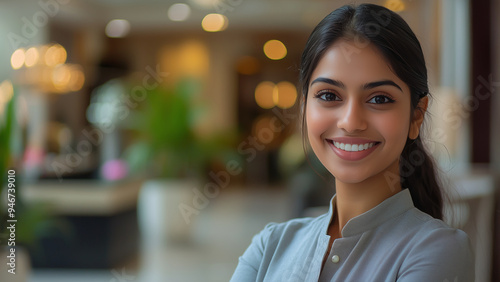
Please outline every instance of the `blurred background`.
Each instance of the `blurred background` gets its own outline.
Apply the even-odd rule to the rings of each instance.
[[[304,153],[300,131],[298,73],[301,52],[314,26],[331,11],[353,1],[257,0],[192,0],[188,1],[90,0],[86,1],[52,0],[0,0],[0,121],[1,220],[0,281],[227,281],[253,236],[271,221],[280,222],[295,217],[322,214],[335,191],[334,182],[312,155]],[[500,213],[498,191],[500,164],[500,100],[496,94],[500,88],[500,20],[492,15],[500,14],[500,2],[491,0],[380,0],[367,2],[384,5],[400,14],[410,25],[419,39],[426,57],[433,100],[425,134],[429,151],[436,157],[450,196],[446,221],[470,234],[476,254],[476,281],[500,281]],[[9,274],[11,229],[6,228],[12,218],[17,219],[15,233],[16,275]],[[15,181],[15,191],[8,189],[8,183]]]

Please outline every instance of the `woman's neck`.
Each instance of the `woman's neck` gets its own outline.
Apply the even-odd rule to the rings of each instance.
[[[336,180],[336,216],[335,220],[338,220],[339,233],[343,228],[350,219],[359,215],[373,208],[385,200],[401,191],[401,187],[399,173],[399,163],[395,163],[386,170],[359,183],[346,183]]]

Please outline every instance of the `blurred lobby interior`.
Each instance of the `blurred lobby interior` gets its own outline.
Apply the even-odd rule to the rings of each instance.
[[[334,181],[313,155],[304,152],[299,111],[300,91],[297,87],[300,57],[308,36],[320,20],[336,8],[354,1],[302,0],[120,0],[0,0],[0,142],[6,147],[2,150],[0,171],[5,178],[8,168],[16,170],[17,202],[17,281],[6,275],[6,258],[0,251],[0,281],[62,282],[99,281],[228,281],[242,254],[253,238],[267,223],[322,214],[335,190]],[[446,207],[448,223],[469,233],[476,255],[476,281],[500,281],[500,145],[500,99],[497,94],[500,90],[500,17],[500,0],[375,0],[366,2],[384,5],[400,14],[408,23],[420,40],[426,60],[433,99],[425,129],[426,143],[443,174],[451,202]],[[7,209],[2,206],[2,221]]]

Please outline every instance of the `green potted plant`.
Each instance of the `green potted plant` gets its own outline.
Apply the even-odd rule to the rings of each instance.
[[[128,120],[135,138],[134,143],[125,151],[125,158],[130,168],[134,172],[144,173],[149,177],[176,178],[184,178],[199,170],[199,160],[202,156],[198,153],[201,149],[194,135],[191,124],[191,114],[189,103],[189,93],[187,87],[177,87],[177,89],[156,88],[148,91],[146,100],[141,103],[141,107],[133,112]]]
[[[10,160],[11,155],[10,150],[11,139],[14,115],[14,103],[12,98],[5,104],[0,104],[3,109],[0,108],[0,112],[3,112],[0,118],[0,187],[1,205],[0,203],[1,228],[0,232],[3,238],[5,238],[7,230],[5,225],[7,221],[7,208],[5,198],[7,195],[4,190],[9,186],[7,186],[8,176],[8,168]]]
[[[27,279],[31,266],[28,252],[25,246],[31,246],[34,242],[32,223],[38,222],[39,217],[24,206],[19,196],[19,176],[14,166],[12,150],[12,142],[15,123],[15,98],[14,94],[0,93],[0,95],[12,97],[4,104],[0,104],[0,113],[2,113],[0,117],[0,221],[0,240],[1,244],[0,253],[1,261],[6,268],[0,275],[0,281],[8,281],[14,277],[20,281]]]
[[[124,157],[132,173],[141,173],[150,179],[144,182],[139,196],[138,211],[139,221],[144,243],[156,247],[158,242],[166,243],[170,240],[184,240],[189,238],[190,223],[184,220],[178,206],[183,203],[190,203],[196,194],[196,190],[202,187],[203,181],[207,180],[209,169],[213,163],[222,162],[229,158],[238,158],[234,149],[235,134],[231,132],[226,132],[203,138],[198,137],[194,129],[194,118],[199,114],[192,106],[192,102],[199,90],[197,82],[192,80],[183,80],[170,89],[160,87],[147,91],[147,98],[138,109],[134,110],[127,122],[135,139],[124,153]]]

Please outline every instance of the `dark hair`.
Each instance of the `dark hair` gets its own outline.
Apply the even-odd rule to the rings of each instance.
[[[378,49],[389,63],[391,68],[396,75],[409,86],[411,94],[411,110],[410,117],[414,116],[415,110],[421,110],[418,106],[420,99],[429,94],[426,65],[420,43],[406,22],[397,14],[381,6],[370,4],[362,4],[358,6],[347,5],[335,10],[323,19],[314,29],[307,42],[301,58],[300,73],[300,83],[303,97],[302,112],[302,127],[305,131],[305,111],[310,80],[312,73],[325,52],[336,40],[343,39],[350,40],[352,48],[361,48],[371,43]],[[401,184],[402,188],[409,188],[415,207],[435,218],[442,219],[443,198],[433,160],[426,151],[419,135],[415,140],[408,138],[400,158],[400,168]]]

